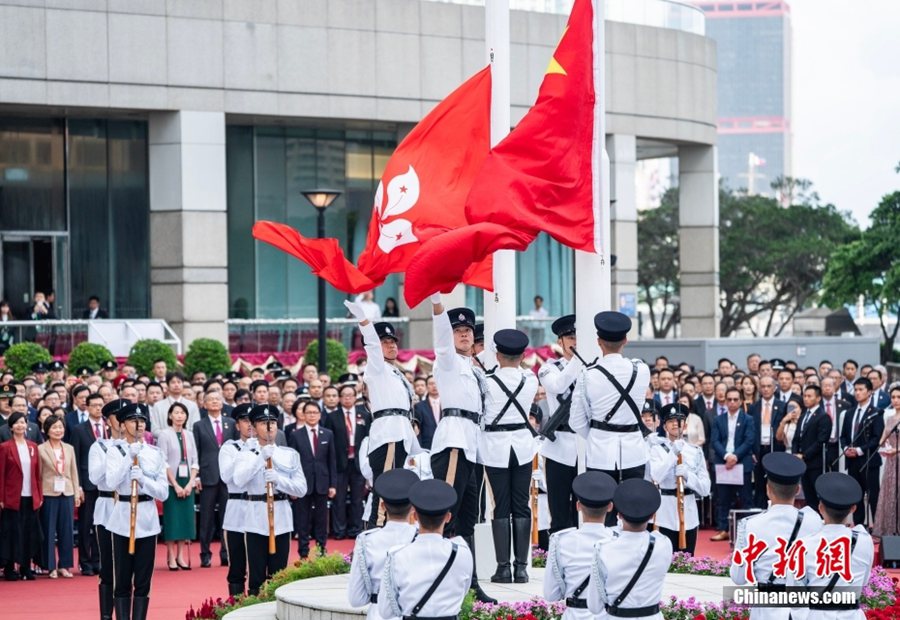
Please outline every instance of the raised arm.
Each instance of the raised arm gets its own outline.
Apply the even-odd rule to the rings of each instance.
[[[345,300],[344,303],[348,310],[359,322],[360,330],[363,337],[364,346],[367,356],[367,368],[378,373],[383,371],[385,364],[380,342],[373,324],[366,316],[361,306],[357,303]]]

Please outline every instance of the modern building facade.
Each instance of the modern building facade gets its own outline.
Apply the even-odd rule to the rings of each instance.
[[[720,174],[729,187],[763,195],[775,195],[770,184],[779,177],[792,175],[791,103],[792,65],[791,42],[791,14],[788,2],[755,0],[748,2],[698,0],[695,4],[705,12],[707,36],[715,40],[718,46],[718,141]]]
[[[249,229],[258,218],[287,222],[308,236],[315,236],[315,214],[300,192],[314,186],[337,186],[344,194],[326,212],[326,234],[338,238],[350,258],[361,251],[379,176],[395,145],[433,105],[485,64],[483,7],[422,0],[272,0],[249,3],[223,0],[0,0],[0,293],[20,308],[34,290],[55,289],[60,316],[79,316],[90,294],[98,294],[114,317],[152,316],[167,319],[187,342],[201,335],[227,339],[226,318],[315,317],[316,281],[304,265],[252,239]],[[716,185],[716,52],[697,9],[670,0],[629,0],[629,6],[644,5],[639,15],[612,15],[607,24],[607,145],[612,163],[614,301],[636,295],[637,255],[634,167],[640,157],[678,156],[682,209],[682,334],[714,337],[718,324],[718,211]],[[527,112],[567,19],[565,15],[513,10],[511,20],[512,122]],[[548,239],[540,239],[518,259],[519,311],[526,314],[534,294],[543,294],[552,315],[573,309],[573,253]],[[377,291],[377,300],[402,297],[402,275],[396,275]],[[328,290],[328,315],[344,316],[341,293]]]

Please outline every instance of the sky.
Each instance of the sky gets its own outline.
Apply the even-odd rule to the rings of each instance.
[[[793,32],[793,92],[794,176],[812,180],[823,201],[832,203],[842,210],[849,210],[860,225],[868,227],[868,215],[884,194],[900,189],[900,175],[893,170],[900,161],[900,11],[899,0],[790,0]]]

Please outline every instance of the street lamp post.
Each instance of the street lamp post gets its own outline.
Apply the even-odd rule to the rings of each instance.
[[[325,210],[339,197],[342,192],[334,189],[320,189],[302,191],[303,196],[316,208],[317,216],[317,238],[322,239],[325,234]],[[327,372],[326,339],[326,312],[325,281],[321,276],[318,280],[318,342],[319,348],[317,365],[320,373]]]

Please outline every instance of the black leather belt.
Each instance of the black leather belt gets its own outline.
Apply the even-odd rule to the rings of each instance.
[[[241,492],[243,493],[228,493],[227,499],[232,500],[245,500],[247,497],[246,493]]]
[[[590,420],[590,427],[594,429],[612,432],[623,433],[637,432],[641,429],[638,424],[620,425],[622,424],[612,424],[597,420]]]
[[[148,495],[141,494],[137,496],[138,502],[149,502],[154,501],[154,498]],[[129,498],[130,500],[130,495]]]
[[[568,608],[583,609],[587,609],[587,599],[583,598],[570,597],[565,599],[565,603]]]
[[[372,604],[377,604],[378,600],[378,593],[376,592],[371,594],[369,598],[369,602]]]
[[[661,496],[677,496],[677,489],[666,489],[660,488],[659,492]],[[684,488],[684,496],[695,494],[693,490],[689,488]]]
[[[634,618],[653,615],[659,613],[659,604],[649,606],[636,608],[623,608],[610,605],[606,605],[605,608],[608,614],[612,616],[626,618]]]
[[[250,501],[267,501],[269,495],[265,494],[260,494],[256,495],[252,494],[248,494],[244,498]],[[283,493],[275,493],[273,497],[274,501],[280,501],[289,499],[287,495]]]
[[[373,420],[377,420],[382,417],[397,416],[404,416],[409,417],[409,411],[401,409],[385,409],[374,412],[372,415]]]
[[[457,408],[447,408],[442,410],[442,417],[459,417],[467,419],[476,424],[479,424],[479,413]]]
[[[516,424],[512,424],[492,426],[486,426],[484,430],[486,432],[509,432],[521,430],[526,430],[528,427],[528,425],[524,423],[520,423]]]
[[[98,497],[101,498],[115,499],[115,492],[113,491],[99,491]]]
[[[817,604],[809,604],[809,610],[830,611],[850,611],[859,609],[859,604],[828,604],[821,603]]]

